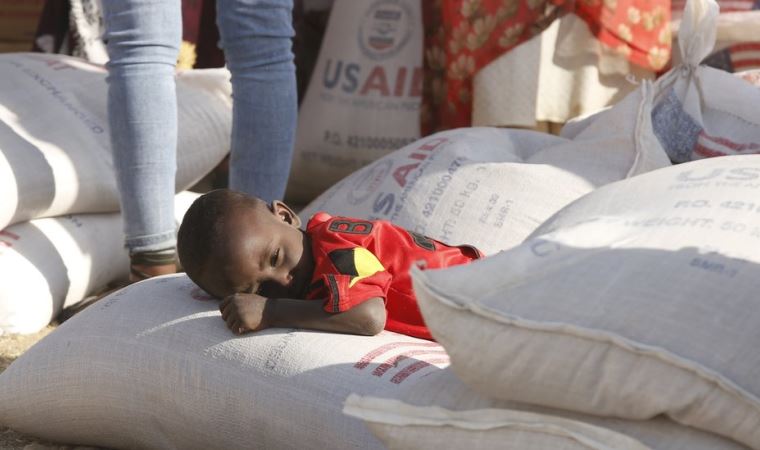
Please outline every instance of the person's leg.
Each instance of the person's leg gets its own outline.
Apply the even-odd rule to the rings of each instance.
[[[182,32],[180,0],[102,0],[106,29],[105,37],[109,54],[108,71],[108,109],[114,165],[120,194],[126,245],[132,255],[133,279],[176,271],[173,261],[175,238],[174,202],[175,184],[177,133],[177,106],[174,73]]]
[[[220,29],[221,43],[232,78],[233,94],[233,119],[229,187],[256,196],[268,202],[283,197],[290,169],[297,114],[297,94],[292,49],[293,28],[292,23],[293,0],[217,0],[217,21]]]

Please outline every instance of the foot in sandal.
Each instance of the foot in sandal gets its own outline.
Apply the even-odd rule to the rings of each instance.
[[[130,282],[135,282],[156,276],[177,273],[176,252],[174,248],[160,250],[135,253],[130,254]]]

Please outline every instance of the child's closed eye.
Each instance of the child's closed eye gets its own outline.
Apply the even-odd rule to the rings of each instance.
[[[272,267],[276,267],[279,260],[280,250],[279,248],[275,250],[275,251],[270,258],[270,264]]]

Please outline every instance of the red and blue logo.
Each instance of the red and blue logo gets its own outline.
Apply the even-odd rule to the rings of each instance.
[[[413,12],[405,0],[378,0],[373,3],[365,14],[360,25],[358,36],[360,49],[367,57],[373,60],[383,60],[396,54],[409,42],[413,28]]]

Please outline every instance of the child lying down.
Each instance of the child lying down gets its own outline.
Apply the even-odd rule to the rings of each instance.
[[[220,309],[227,326],[237,334],[274,327],[290,327],[373,336],[384,329],[420,338],[433,339],[419,312],[408,271],[412,264],[422,264],[427,268],[441,268],[468,263],[484,255],[472,246],[451,246],[406,230],[387,221],[370,221],[317,213],[309,221],[305,231],[300,230],[300,218],[284,203],[276,200],[270,205],[260,199],[235,191],[220,189],[202,195],[189,208],[179,229],[177,247],[181,263],[190,279],[211,295],[221,299]]]

